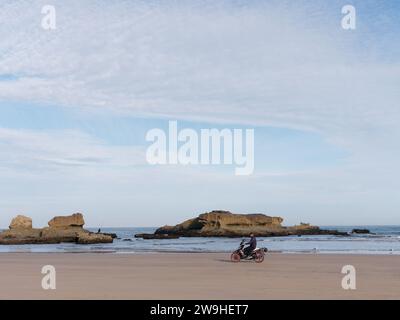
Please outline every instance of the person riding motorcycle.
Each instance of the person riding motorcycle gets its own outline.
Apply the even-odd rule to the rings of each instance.
[[[249,246],[245,248],[244,249],[243,251],[245,256],[249,256],[253,251],[255,248],[256,250],[257,242],[257,241],[253,233],[251,233],[249,242],[248,242],[245,244]]]

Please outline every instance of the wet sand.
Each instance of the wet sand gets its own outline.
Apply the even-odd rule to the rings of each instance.
[[[251,262],[233,263],[229,261],[229,254],[221,253],[198,253],[102,254],[19,253],[1,253],[0,258],[0,299],[400,299],[400,256],[362,255],[282,254],[268,254],[262,265]],[[43,290],[41,284],[43,276],[40,271],[44,265],[53,265],[56,269],[56,290]],[[353,265],[356,269],[356,290],[343,290],[341,284],[343,276],[341,272],[343,265]]]

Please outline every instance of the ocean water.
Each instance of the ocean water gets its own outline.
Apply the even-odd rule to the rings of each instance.
[[[109,232],[116,233],[120,239],[114,239],[114,244],[80,245],[68,243],[46,245],[0,245],[0,252],[77,252],[121,253],[160,252],[230,252],[236,249],[241,239],[237,238],[184,238],[165,240],[146,240],[133,238],[136,233],[152,233],[157,228],[102,228],[102,232]],[[322,229],[335,229],[348,232],[355,228],[366,228],[375,234],[363,235],[339,236],[300,236],[257,238],[259,247],[265,247],[274,252],[295,253],[339,253],[344,254],[348,253],[365,254],[400,254],[400,226],[348,226],[344,227],[326,226]],[[97,229],[88,229],[96,233]]]

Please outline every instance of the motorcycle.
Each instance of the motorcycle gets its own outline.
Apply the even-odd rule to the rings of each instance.
[[[243,239],[240,243],[239,247],[231,254],[231,261],[234,262],[239,262],[242,260],[253,260],[257,263],[262,263],[264,260],[265,255],[268,251],[268,249],[266,248],[257,248],[253,250],[250,254],[246,256],[244,253],[244,247],[246,242],[247,241]]]

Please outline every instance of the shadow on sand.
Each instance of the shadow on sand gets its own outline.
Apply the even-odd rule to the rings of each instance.
[[[228,258],[224,259],[218,258],[220,259],[215,259],[215,261],[229,263],[233,264],[246,263],[254,263],[254,261],[252,260],[242,260],[239,262],[233,262]]]

